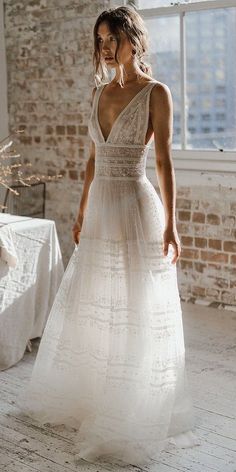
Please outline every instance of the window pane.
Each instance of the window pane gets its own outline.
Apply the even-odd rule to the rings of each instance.
[[[187,93],[187,147],[195,149],[212,149],[221,148],[231,150],[236,149],[236,8],[220,9],[186,13],[186,49]]]
[[[174,109],[173,147],[178,148],[180,147],[180,126],[181,122],[180,115],[180,59],[179,20],[179,16],[172,16],[168,17],[161,17],[146,20],[145,23],[148,29],[150,41],[149,57],[146,58],[151,62],[153,77],[157,80],[166,84],[170,89],[172,94]]]
[[[152,8],[165,6],[169,6],[174,3],[175,3],[175,0],[135,0],[136,1],[131,3],[135,3],[137,7],[137,8],[142,9]],[[200,1],[208,1],[206,0],[179,0],[179,3],[183,4],[190,3],[196,3]],[[210,0],[213,1],[215,0]],[[129,3],[128,1],[127,4]]]
[[[188,149],[215,149],[236,150],[236,8],[226,8],[187,13],[185,16],[186,24],[186,109],[187,128],[186,143]],[[180,54],[179,31],[179,16],[170,16],[168,17],[158,17],[145,20],[149,32],[150,42],[150,55],[149,59],[151,63],[154,77],[158,80],[167,84],[171,90],[174,104],[174,115],[173,148],[180,148],[181,117],[180,85]]]

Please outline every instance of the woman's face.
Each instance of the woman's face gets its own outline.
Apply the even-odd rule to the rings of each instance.
[[[118,65],[114,58],[115,58],[115,52],[117,48],[117,41],[115,36],[111,32],[107,23],[103,22],[99,25],[97,34],[99,47],[102,60],[106,63],[107,67],[117,67]],[[120,31],[120,43],[118,52],[117,57],[119,63],[124,64],[128,62],[132,59],[132,46],[126,35],[123,31]]]

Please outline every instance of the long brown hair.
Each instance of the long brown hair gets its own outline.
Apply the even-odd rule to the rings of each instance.
[[[106,22],[111,32],[116,38],[117,42],[117,46],[115,54],[115,61],[119,64],[120,72],[120,77],[119,82],[122,88],[124,84],[123,66],[119,62],[117,58],[117,54],[121,40],[120,31],[124,32],[132,45],[135,53],[135,57],[140,68],[143,72],[152,75],[151,66],[145,62],[144,63],[143,56],[147,53],[148,47],[148,35],[147,30],[141,17],[133,7],[122,6],[105,10],[100,14],[95,23],[93,32],[94,40],[94,45],[93,62],[95,69],[94,78],[97,86],[104,81],[108,79],[107,67],[102,63],[97,33],[99,26],[102,22]]]

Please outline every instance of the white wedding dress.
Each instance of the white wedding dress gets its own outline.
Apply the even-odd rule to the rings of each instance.
[[[164,257],[162,239],[165,223],[164,209],[160,199],[145,173],[146,160],[150,142],[145,146],[145,138],[148,127],[150,91],[157,82],[153,80],[144,86],[123,110],[115,122],[106,141],[103,136],[98,119],[98,100],[104,85],[97,87],[89,122],[89,132],[96,146],[95,173],[90,187],[79,245],[76,246],[68,264],[49,316],[39,347],[31,378],[18,403],[22,411],[43,424],[62,425],[75,428],[74,439],[75,458],[91,461],[99,459],[115,463],[141,465],[158,458],[161,450],[176,447],[188,447],[199,444],[197,437],[193,432],[194,422],[193,409],[185,369],[185,351],[180,300],[177,282],[176,265],[171,263],[174,253],[170,245],[168,255]]]

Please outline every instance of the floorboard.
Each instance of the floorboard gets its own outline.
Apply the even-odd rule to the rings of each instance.
[[[113,466],[109,464],[91,464],[84,461],[76,465],[71,450],[73,440],[73,431],[57,430],[39,426],[37,422],[23,415],[18,416],[15,401],[20,391],[29,380],[39,345],[39,340],[34,340],[32,344],[32,352],[26,352],[23,359],[16,365],[5,371],[0,372],[0,387],[1,391],[0,410],[0,472],[100,472],[104,471],[129,472],[236,472],[236,423],[235,419],[236,407],[236,364],[235,360],[236,346],[236,315],[234,311],[216,309],[182,302],[183,314],[183,322],[186,352],[186,369],[194,407],[195,423],[195,432],[201,443],[199,447],[162,452],[159,460],[141,468],[132,466],[122,467]]]

